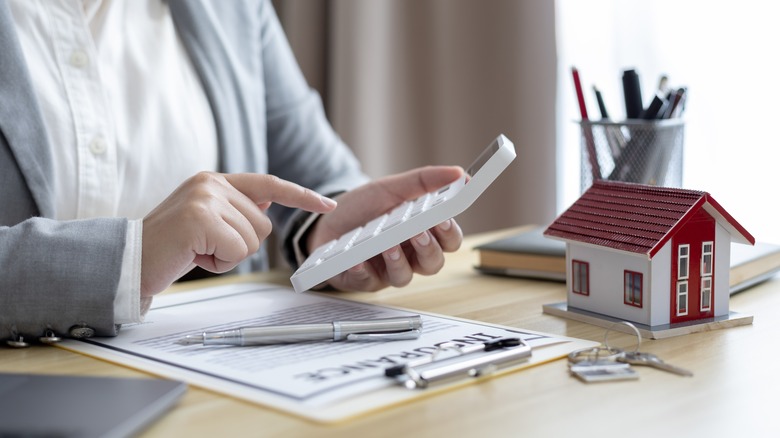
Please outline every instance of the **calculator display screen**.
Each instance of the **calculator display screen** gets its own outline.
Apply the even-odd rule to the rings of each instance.
[[[499,148],[499,143],[495,140],[491,145],[484,150],[481,154],[471,165],[466,171],[469,176],[473,177],[481,168],[492,156]]]

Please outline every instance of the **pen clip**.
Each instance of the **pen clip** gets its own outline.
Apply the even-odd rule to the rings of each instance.
[[[428,358],[385,369],[386,377],[393,378],[400,384],[409,389],[425,389],[433,382],[458,377],[479,377],[492,373],[502,366],[507,366],[513,363],[526,360],[532,355],[531,348],[522,338],[505,338],[494,341],[490,341],[462,348],[455,344],[447,343],[443,344]],[[455,350],[457,355],[441,359],[437,357],[444,350]]]
[[[422,329],[411,329],[406,331],[390,332],[366,333],[351,333],[346,336],[346,341],[381,341],[404,340],[418,339],[422,332]]]

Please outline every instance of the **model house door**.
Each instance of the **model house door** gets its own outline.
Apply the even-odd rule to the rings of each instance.
[[[671,296],[670,323],[676,323],[712,317],[714,308],[713,304],[715,239],[715,220],[701,209],[672,239]]]

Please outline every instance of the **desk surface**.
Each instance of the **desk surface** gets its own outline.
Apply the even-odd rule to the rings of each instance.
[[[776,429],[774,396],[780,389],[772,350],[780,333],[780,278],[775,278],[731,298],[730,309],[755,316],[752,325],[644,342],[641,350],[655,353],[668,362],[691,370],[696,374],[690,379],[644,367],[637,369],[641,376],[637,381],[584,384],[568,375],[565,359],[543,365],[369,415],[337,425],[321,425],[192,386],[178,406],[144,433],[148,437],[191,436],[375,437],[546,436],[758,436]],[[418,277],[408,287],[373,293],[340,293],[344,298],[391,305],[603,342],[605,329],[541,313],[543,304],[565,301],[565,286],[559,283],[484,276],[472,269],[478,258],[472,247],[520,230],[515,229],[469,236],[460,251],[449,255],[443,272],[433,277]],[[56,348],[40,347],[18,350],[0,347],[0,371],[112,376],[144,376],[140,372]],[[237,278],[288,284],[289,272],[273,272]],[[630,348],[635,340],[629,335],[610,333],[610,344]],[[182,285],[175,285],[170,293],[187,288]],[[223,280],[202,280],[201,285]]]

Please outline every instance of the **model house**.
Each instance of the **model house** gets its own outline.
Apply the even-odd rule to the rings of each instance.
[[[567,307],[571,310],[632,322],[648,329],[672,327],[727,318],[729,314],[729,277],[731,241],[753,245],[755,240],[729,213],[706,192],[617,182],[597,181],[568,209],[544,231],[545,236],[566,242],[567,284]]]

